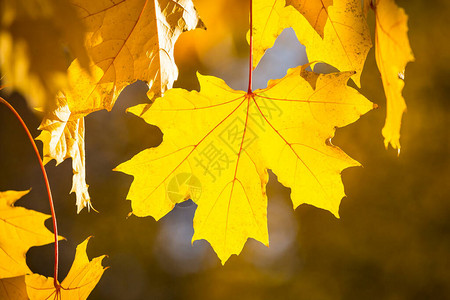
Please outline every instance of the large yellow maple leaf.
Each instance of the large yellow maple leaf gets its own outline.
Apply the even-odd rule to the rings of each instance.
[[[87,31],[84,43],[91,59],[90,72],[81,68],[78,60],[73,61],[68,70],[70,87],[63,90],[62,100],[59,107],[45,117],[41,125],[42,135],[38,138],[44,142],[44,156],[47,160],[54,159],[58,162],[70,156],[73,160],[74,181],[72,190],[77,194],[77,211],[79,212],[85,207],[90,207],[90,199],[85,181],[84,150],[84,127],[82,118],[92,112],[103,109],[111,110],[120,93],[126,86],[138,80],[145,81],[149,86],[149,97],[158,96],[172,85],[178,74],[173,55],[175,42],[182,32],[204,26],[199,18],[191,0],[183,0],[179,1],[165,0],[150,1],[146,0],[126,0],[115,2],[107,0],[101,1],[71,0],[72,4],[77,8]],[[59,117],[62,109],[64,113],[64,118]]]
[[[19,276],[27,274],[31,272],[26,263],[26,253],[30,247],[44,245],[54,241],[54,235],[44,226],[44,221],[50,217],[48,215],[21,207],[15,207],[14,203],[30,191],[6,191],[0,193],[0,278],[6,278]]]
[[[57,299],[72,300],[82,300],[86,299],[97,284],[106,269],[102,265],[102,261],[105,256],[102,256],[94,258],[90,261],[86,253],[86,250],[89,238],[77,246],[75,257],[74,261],[69,272],[61,284],[59,291],[55,290],[53,278],[48,278],[38,274],[25,275],[26,292],[31,300]]]
[[[375,42],[375,49],[376,61],[381,75],[387,102],[387,112],[385,124],[382,133],[385,139],[384,142],[387,148],[389,144],[400,152],[400,132],[402,116],[406,109],[406,105],[402,93],[404,85],[404,76],[406,64],[414,59],[407,34],[408,29],[407,24],[407,16],[402,8],[398,7],[393,0],[379,0],[373,5],[376,17]]]
[[[320,0],[308,1],[303,1],[267,0],[253,0],[253,66],[256,67],[266,50],[272,46],[282,30],[289,27],[293,28],[299,41],[305,46],[309,61],[321,61],[329,64],[342,71],[356,71],[352,78],[356,84],[360,87],[360,77],[368,51],[371,47],[370,32],[359,0],[344,0],[324,1]]]
[[[7,85],[7,90],[17,90],[24,95],[32,107],[42,107],[48,110],[54,106],[53,100],[57,91],[68,86],[67,69],[70,62],[67,55],[68,49],[72,56],[78,57],[82,65],[86,68],[88,64],[87,53],[83,46],[84,27],[78,18],[75,10],[67,0],[0,0],[0,67],[2,82]]]
[[[373,104],[345,83],[355,72],[320,74],[310,73],[302,66],[289,70],[285,78],[269,81],[267,88],[248,93],[231,89],[222,80],[215,77],[198,75],[201,88],[199,92],[180,89],[170,89],[163,98],[158,98],[147,112],[141,116],[148,123],[158,126],[164,134],[161,146],[142,151],[130,160],[118,166],[115,170],[135,176],[127,197],[132,203],[133,214],[140,216],[151,216],[158,220],[170,211],[175,204],[190,198],[198,205],[194,219],[194,240],[205,239],[209,241],[223,263],[233,254],[239,254],[249,236],[268,245],[266,184],[268,180],[267,169],[271,169],[283,185],[291,188],[291,198],[295,208],[304,202],[330,211],[337,217],[340,201],[345,196],[340,173],[344,168],[360,165],[330,142],[336,127],[341,127],[357,120],[360,116],[373,108]],[[129,109],[133,114],[140,115],[144,104]]]

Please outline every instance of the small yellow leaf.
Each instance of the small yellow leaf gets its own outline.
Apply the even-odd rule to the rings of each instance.
[[[44,226],[44,221],[50,217],[48,215],[21,207],[15,207],[14,203],[30,191],[6,191],[0,193],[0,278],[14,277],[26,274],[31,272],[27,266],[25,257],[26,253],[30,247],[44,245],[54,241],[54,235]]]
[[[385,125],[382,131],[386,148],[390,145],[395,149],[400,150],[400,132],[402,116],[406,109],[406,105],[402,93],[404,85],[404,76],[406,64],[415,60],[410,46],[407,34],[408,29],[407,24],[407,16],[402,8],[398,7],[393,0],[378,0],[374,6],[376,18],[375,45],[375,52],[377,65],[381,75],[387,102],[387,112]]]
[[[337,216],[340,202],[344,194],[340,173],[344,168],[360,165],[341,150],[327,142],[334,136],[336,126],[340,127],[356,121],[360,116],[373,108],[373,103],[345,84],[353,73],[315,74],[305,71],[306,66],[290,69],[284,78],[270,81],[267,88],[249,94],[229,88],[224,81],[215,77],[198,75],[201,88],[200,92],[170,89],[163,98],[158,98],[142,118],[148,123],[158,126],[164,134],[162,143],[159,147],[144,150],[128,161],[118,166],[116,170],[135,176],[126,199],[132,200],[133,213],[138,216],[152,216],[157,220],[164,216],[182,199],[190,198],[199,205],[194,216],[194,240],[207,239],[223,263],[233,254],[239,254],[249,236],[268,246],[266,184],[268,180],[267,169],[272,169],[282,184],[292,189],[291,197],[295,208],[302,203],[308,203],[330,211]],[[133,114],[140,115],[144,104],[129,109]]]
[[[61,284],[62,285],[58,293],[54,286],[53,278],[48,278],[38,274],[27,275],[25,279],[27,291],[30,300],[58,299],[69,300],[83,300],[87,298],[99,281],[105,270],[105,269],[102,265],[102,261],[105,256],[97,257],[89,261],[86,252],[87,245],[89,238],[77,246],[74,262],[66,277]]]
[[[328,7],[333,4],[333,0],[310,1],[306,0],[286,0],[286,5],[291,5],[301,13],[322,38],[324,37],[324,28],[326,23],[328,19]]]

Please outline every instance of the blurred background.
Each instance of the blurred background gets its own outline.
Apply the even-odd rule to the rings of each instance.
[[[126,217],[131,210],[130,202],[125,200],[132,177],[111,170],[145,148],[156,146],[161,142],[162,135],[159,129],[130,114],[124,113],[127,107],[147,101],[145,84],[137,82],[124,91],[111,112],[99,111],[86,117],[86,151],[87,181],[94,206],[100,213],[83,211],[77,216],[74,194],[70,195],[72,172],[70,159],[55,167],[54,160],[46,166],[54,195],[60,234],[69,239],[61,243],[61,260],[60,281],[64,278],[73,260],[76,245],[92,234],[95,238],[90,241],[88,252],[90,258],[107,253],[104,265],[110,266],[88,299],[361,299],[450,299],[450,123],[450,55],[448,23],[450,4],[447,0],[433,1],[397,1],[409,16],[409,36],[416,61],[406,67],[406,86],[403,93],[409,108],[403,119],[400,157],[391,149],[385,151],[381,134],[385,116],[385,100],[380,77],[375,62],[373,48],[369,54],[362,77],[361,93],[381,107],[352,124],[338,130],[333,142],[365,167],[348,169],[342,173],[347,196],[342,200],[339,220],[328,212],[304,204],[294,211],[289,196],[290,190],[280,185],[272,173],[267,190],[270,249],[253,240],[248,240],[240,256],[232,256],[223,267],[207,241],[198,241],[191,245],[193,216],[196,208],[192,202],[181,203],[158,223],[151,218]],[[175,86],[190,90],[199,88],[195,72],[222,77],[232,88],[245,90],[247,85],[248,47],[245,38],[248,27],[248,7],[244,0],[193,0],[209,31],[198,30],[183,34],[176,46],[176,60],[181,74]],[[0,107],[0,191],[33,189],[18,205],[49,213],[43,180],[33,151],[19,123],[5,107]],[[287,69],[307,62],[304,49],[291,29],[286,29],[255,71],[254,89],[265,87],[268,80],[283,77]],[[27,255],[27,261],[32,271],[52,277],[53,245],[31,248]],[[30,111],[21,95],[13,94],[7,98],[23,117],[35,138],[41,117]],[[374,17],[371,11],[368,19],[373,30]],[[50,220],[45,224],[51,228]]]

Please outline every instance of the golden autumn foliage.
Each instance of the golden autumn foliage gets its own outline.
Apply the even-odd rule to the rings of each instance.
[[[414,59],[407,35],[407,15],[391,0],[360,1],[356,0],[251,0],[251,25],[247,38],[251,46],[250,64],[255,68],[284,29],[292,28],[301,44],[305,45],[309,63],[289,70],[283,78],[269,81],[266,88],[252,91],[250,70],[248,91],[233,90],[220,78],[198,74],[200,92],[171,87],[179,75],[174,56],[175,44],[182,32],[206,28],[191,0],[123,0],[119,1],[57,0],[0,0],[0,72],[7,89],[24,93],[31,107],[45,111],[37,139],[43,143],[43,163],[56,159],[57,164],[72,158],[73,179],[71,192],[76,194],[77,213],[92,206],[86,179],[85,116],[100,110],[111,110],[123,89],[138,80],[146,83],[150,102],[132,107],[128,111],[162,130],[163,140],[160,146],[144,150],[114,169],[134,177],[127,198],[131,203],[133,214],[140,217],[151,216],[158,220],[170,212],[176,204],[191,199],[198,205],[194,219],[194,241],[203,239],[209,242],[223,264],[234,254],[240,254],[248,238],[252,238],[268,246],[267,203],[266,187],[269,169],[276,175],[280,183],[289,188],[294,209],[304,203],[327,210],[339,218],[339,206],[345,194],[341,176],[343,169],[361,165],[332,143],[337,128],[351,124],[376,106],[348,83],[349,79],[360,89],[360,79],[372,42],[366,17],[371,7],[375,14],[375,55],[386,96],[387,115],[383,133],[385,146],[400,150],[400,125],[406,106],[402,93],[406,64]],[[46,215],[12,205],[27,192],[8,192],[0,193],[1,206],[0,218],[3,222],[0,239],[0,299],[86,299],[103,274],[102,256],[89,261],[86,254],[87,240],[78,246],[71,270],[58,289],[52,279],[31,273],[24,256],[30,247],[50,243],[53,237],[43,225]],[[310,71],[318,61],[338,69],[335,73],[321,74]],[[223,27],[220,35],[197,48],[205,50],[232,34]],[[213,21],[220,26],[227,23],[219,19]]]

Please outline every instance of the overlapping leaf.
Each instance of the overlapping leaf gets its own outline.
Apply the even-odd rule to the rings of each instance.
[[[6,191],[0,193],[0,278],[6,278],[24,275],[31,272],[26,263],[25,255],[30,247],[44,245],[54,241],[53,234],[45,227],[44,222],[50,216],[48,215],[21,207],[15,207],[14,203],[19,199],[28,193],[28,191]]]
[[[87,245],[89,238],[77,246],[74,262],[66,277],[61,284],[61,286],[58,293],[53,284],[53,278],[47,278],[38,274],[26,275],[25,280],[27,293],[31,300],[57,299],[72,300],[82,300],[86,299],[97,284],[106,269],[102,265],[102,261],[105,256],[97,257],[89,261],[86,252]]]
[[[404,85],[404,77],[406,64],[414,59],[407,34],[408,29],[407,24],[407,17],[403,9],[398,7],[393,0],[378,0],[374,6],[376,18],[375,45],[375,49],[376,61],[381,75],[387,102],[387,112],[385,124],[382,133],[385,139],[384,142],[387,148],[389,144],[400,152],[400,131],[402,116],[406,109],[406,105],[402,93]]]
[[[223,263],[233,254],[238,254],[249,237],[268,245],[267,218],[267,200],[265,189],[268,178],[267,169],[272,169],[282,184],[292,189],[291,197],[295,208],[302,203],[308,203],[330,211],[337,216],[340,201],[344,195],[340,174],[343,169],[359,164],[329,142],[333,136],[336,126],[341,127],[353,122],[373,107],[372,103],[346,84],[353,72],[319,75],[305,71],[304,66],[289,70],[285,78],[270,81],[267,88],[249,94],[231,89],[219,78],[198,75],[201,88],[200,92],[177,89],[169,90],[163,98],[157,99],[150,109],[142,116],[147,123],[157,125],[164,134],[162,144],[156,148],[144,150],[128,161],[118,166],[116,170],[135,176],[127,197],[132,203],[133,213],[138,216],[152,216],[158,220],[172,209],[176,203],[190,198],[198,204],[194,220],[194,240],[205,239],[209,241]],[[131,108],[131,112],[139,115],[143,105]]]
[[[324,37],[324,31],[325,25],[328,20],[328,10],[329,6],[333,4],[333,0],[310,1],[306,0],[286,0],[286,5],[290,5],[299,11],[322,38]]]
[[[80,118],[74,117],[71,113],[64,97],[58,97],[58,108],[48,114],[41,124],[39,128],[43,132],[35,139],[43,141],[43,159],[44,165],[52,159],[56,159],[57,165],[67,158],[72,158],[73,180],[71,192],[75,192],[77,209],[78,214],[86,206],[90,211],[91,204],[85,177],[85,151],[84,136],[85,132],[84,123],[84,118]]]
[[[71,87],[64,90],[65,103],[45,118],[41,126],[46,133],[40,138],[46,143],[44,157],[56,159],[59,163],[62,158],[73,157],[74,175],[73,191],[77,193],[77,210],[79,211],[90,203],[87,185],[84,179],[84,130],[82,130],[83,117],[92,112],[102,109],[110,110],[122,90],[128,85],[139,79],[149,84],[149,97],[158,96],[172,85],[178,74],[173,55],[174,45],[181,32],[203,26],[199,19],[191,0],[174,1],[168,0],[149,1],[143,0],[104,1],[70,0],[77,9],[88,32],[85,39],[85,45],[91,59],[90,74],[81,67],[79,61],[75,60],[68,69]],[[61,110],[65,111],[66,120],[58,117]],[[58,132],[52,132],[53,128],[58,128]],[[68,145],[60,148],[59,145]]]
[[[86,68],[88,64],[87,54],[83,46],[84,27],[77,17],[75,9],[71,6],[67,0],[0,0],[0,66],[2,81],[12,90],[17,90],[22,93],[33,107],[43,107],[48,109],[54,106],[53,100],[58,90],[67,87],[67,68],[70,62],[67,56],[67,49],[74,56],[78,57],[82,66]]]
[[[159,95],[172,85],[178,74],[173,55],[174,45],[181,32],[202,26],[191,0],[174,1],[168,0],[148,1],[144,0],[102,1],[70,0],[77,7],[88,32],[85,42],[86,47],[92,60],[91,69],[93,76],[89,76],[79,68],[78,61],[74,61],[69,69],[70,79],[73,88],[65,91],[69,107],[73,114],[84,114],[101,109],[111,109],[118,96],[124,87],[138,80],[142,80],[149,84],[151,94]]]
[[[285,6],[285,0],[253,0],[253,33],[254,47],[253,64],[255,68],[266,50],[273,46],[276,39],[283,29],[291,27],[295,30],[298,39],[305,46],[309,61],[321,61],[329,64],[342,71],[357,71],[352,78],[359,87],[360,77],[368,51],[371,47],[370,33],[359,0],[334,0],[332,6],[330,1],[288,1],[289,6]]]

